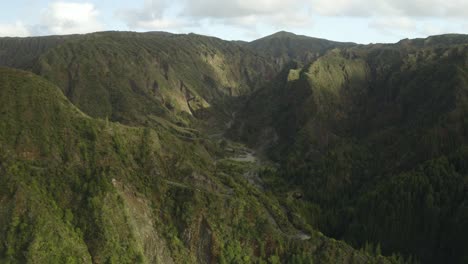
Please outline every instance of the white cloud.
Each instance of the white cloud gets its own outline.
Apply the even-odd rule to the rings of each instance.
[[[368,3],[364,0],[336,0],[332,1],[320,0],[310,0],[308,4],[310,5],[313,11],[321,15],[328,16],[370,16],[372,8],[369,7]],[[368,1],[372,4],[374,2]]]
[[[254,39],[263,35],[265,30],[269,32],[288,29],[291,30],[302,28],[312,27],[313,23],[309,8],[298,0],[291,0],[287,1],[281,0],[238,0],[228,1],[206,0],[193,1],[185,2],[186,4],[181,10],[181,16],[188,18],[195,23],[202,21],[205,27],[212,27],[216,28],[217,25],[224,25],[230,32],[234,29],[239,29],[244,37],[244,39]],[[223,37],[230,39],[233,37],[222,33]]]
[[[165,30],[179,32],[199,31],[201,33],[214,34],[229,38],[229,32],[252,39],[248,36],[257,36],[264,32],[271,32],[275,30],[310,31],[315,22],[323,18],[328,19],[338,18],[337,22],[343,19],[348,21],[364,19],[370,29],[381,35],[389,35],[400,38],[411,36],[422,36],[426,32],[445,32],[455,28],[462,29],[468,14],[468,1],[464,0],[335,0],[292,0],[288,1],[280,0],[228,0],[224,1],[214,0],[145,0],[143,6],[117,11],[117,16],[125,22],[131,30]],[[434,21],[443,21],[450,21],[451,27],[437,27]],[[428,26],[426,21],[430,21]]]
[[[230,1],[208,0],[200,0],[198,1],[188,1],[184,6],[183,13],[188,16],[199,17],[223,18],[244,17],[254,15],[272,15],[291,12],[294,11],[300,12],[303,6],[299,0],[292,0],[288,1],[280,0],[236,0]]]
[[[377,33],[383,35],[390,35],[396,38],[405,38],[411,36],[423,37],[429,35],[439,34],[451,32],[466,32],[467,30],[460,26],[464,22],[468,16],[468,1],[464,0],[356,0],[308,0],[312,13],[328,18],[338,17],[347,19],[360,18],[366,19],[369,27]]]
[[[370,20],[368,26],[378,32],[390,36],[394,37],[394,39],[400,39],[408,37],[408,32],[418,32],[418,23],[414,19],[407,17],[380,17]]]
[[[106,21],[117,24],[124,22],[129,30],[163,30],[180,33],[195,32],[220,36],[230,39],[244,37],[248,39],[279,30],[299,31],[303,33],[316,32],[326,36],[324,27],[333,27],[339,31],[339,23],[355,23],[364,31],[381,36],[410,37],[451,32],[468,32],[468,25],[466,21],[468,14],[468,0],[462,0],[297,0],[228,0],[224,1],[214,0],[142,0],[141,4],[135,4],[133,8],[118,9],[118,6],[105,11],[114,12],[116,21]],[[0,36],[19,36],[59,34],[87,33],[106,29],[101,22],[100,12],[96,9],[97,0],[50,0],[49,4],[41,11],[36,20],[26,18],[18,22],[8,22],[0,25]],[[322,25],[319,30],[313,25]],[[325,20],[328,24],[320,23]]]
[[[218,24],[220,23],[240,27],[247,29],[255,29],[256,26],[261,25],[276,25],[275,27],[282,29],[285,27],[293,27],[300,28],[312,25],[312,21],[311,16],[307,15],[308,14],[299,13],[292,15],[289,13],[277,13],[269,15],[251,15],[239,17],[229,18],[210,18],[209,21],[213,24]]]
[[[30,31],[29,30],[22,22],[18,21],[14,24],[0,24],[0,37],[6,37],[4,36],[15,37],[25,37],[30,35]]]
[[[199,19],[206,18],[220,18],[222,19],[254,16],[273,16],[283,14],[290,14],[293,19],[295,13],[301,13],[305,10],[324,16],[340,16],[357,17],[384,16],[429,17],[457,17],[464,18],[468,16],[468,1],[464,0],[352,0],[292,0],[288,1],[280,0],[228,0],[224,1],[214,0],[145,0],[144,4],[141,8],[129,9],[122,12],[128,20],[130,17],[134,20],[149,20],[162,17],[167,10],[174,6],[180,6],[180,12],[177,17],[194,17]]]
[[[414,20],[407,17],[382,17],[372,20],[369,25],[369,26],[376,29],[386,29],[394,31],[406,31],[415,30],[417,25],[415,24],[417,24]]]
[[[174,19],[159,18],[155,18],[150,20],[135,21],[135,23],[132,27],[134,28],[141,29],[153,30],[151,29],[163,30],[179,28],[184,28],[187,24],[181,21]]]
[[[282,13],[271,16],[271,22],[275,25],[279,25],[279,28],[284,27],[300,28],[313,26],[313,22],[312,17],[308,12],[306,13],[299,13],[299,12],[293,15],[291,13],[287,14]]]
[[[117,17],[121,18],[127,25],[131,29],[137,29],[152,30],[157,29],[159,30],[164,29],[168,29],[181,26],[185,24],[180,17],[176,18],[165,18],[164,14],[167,8],[171,6],[166,0],[145,0],[143,6],[139,8],[134,8],[122,10],[118,10],[116,13]]]
[[[292,0],[288,1],[280,0],[234,0],[230,1],[208,0],[200,0],[196,1],[188,0],[177,0],[173,1],[165,0],[145,0],[144,4],[138,8],[131,8],[124,10],[120,10],[115,14],[125,22],[129,29],[134,30],[165,30],[179,32],[186,32],[197,31],[203,34],[210,34],[212,31],[216,35],[229,38],[228,34],[220,33],[215,33],[221,31],[236,32],[237,36],[242,35],[249,39],[253,36],[259,36],[259,28],[283,29],[288,28],[298,28],[311,27],[312,21],[309,10],[305,5],[301,4],[301,0]],[[213,31],[213,27],[218,30]],[[223,25],[224,29],[219,28]]]
[[[381,0],[377,1],[373,0],[336,0],[332,1],[326,0],[309,0],[309,4],[314,11],[322,15],[329,16],[357,16],[361,17],[378,16],[396,16],[419,17],[453,17],[466,18],[468,15],[468,1],[464,0]]]
[[[92,3],[66,2],[60,1],[51,3],[46,10],[45,9],[42,14],[41,25],[39,25],[49,33],[54,34],[75,34],[86,33],[98,31],[103,29],[103,26],[98,19],[99,12]]]

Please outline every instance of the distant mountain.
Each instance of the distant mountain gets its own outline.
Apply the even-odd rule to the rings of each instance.
[[[283,65],[288,62],[293,61],[297,61],[303,63],[307,63],[317,58],[322,55],[327,51],[334,48],[339,48],[348,47],[356,45],[355,43],[349,43],[331,41],[324,39],[316,38],[294,34],[289,32],[281,31],[271,35],[248,43],[247,46],[259,53],[265,56],[275,59],[276,63],[280,65]]]
[[[33,39],[2,39],[4,54],[14,54],[14,45],[18,46],[31,61],[19,65],[32,65],[33,71],[58,85],[72,102],[89,115],[130,124],[159,123],[153,116],[163,116],[177,123],[187,124],[186,114],[195,115],[226,97],[243,95],[259,87],[262,83],[275,75],[275,71],[268,61],[248,50],[232,43],[218,39],[191,34],[187,35],[178,35],[163,33],[102,32],[74,37],[67,41],[60,40],[60,46],[56,37]],[[16,66],[18,64],[5,61],[4,65]],[[39,40],[41,49],[34,47]],[[47,45],[41,42],[54,44]],[[25,69],[30,67],[19,67]]]
[[[468,44],[468,35],[460,34],[445,34],[443,35],[439,35],[431,36],[427,38],[409,39],[405,39],[398,42],[397,44],[404,46],[428,47],[440,46],[457,45]]]

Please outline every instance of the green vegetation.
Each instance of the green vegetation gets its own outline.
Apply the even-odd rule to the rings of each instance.
[[[334,42],[281,32],[250,43],[232,42],[192,34],[180,35],[165,33],[100,32],[86,35],[0,39],[0,64],[22,70],[0,67],[0,263],[389,263],[466,262],[467,232],[468,149],[467,132],[468,45],[465,35],[434,36],[427,39],[405,40],[393,45],[361,45]]]
[[[243,95],[260,86],[265,78],[275,73],[272,68],[265,59],[237,45],[217,39],[195,35],[180,35],[149,33],[143,34],[111,32],[104,32],[84,36],[68,42],[43,54],[35,63],[34,71],[59,86],[70,100],[86,113],[94,117],[98,117],[133,125],[159,125],[153,116],[162,117],[182,126],[187,126],[192,116],[199,117],[211,106],[223,101],[225,97]]]
[[[57,36],[41,37],[19,38],[2,38],[0,41],[0,66],[14,67],[28,69],[32,67],[34,62],[40,55],[64,42],[65,40],[75,38],[73,34],[68,36]]]
[[[168,128],[129,127],[104,120],[91,118],[72,105],[56,86],[32,73],[3,68],[0,71],[0,142],[2,146],[0,157],[2,183],[0,187],[0,241],[0,261],[8,263],[28,262],[35,263],[51,262],[56,263],[186,263],[193,262],[248,263],[252,262],[271,263],[286,259],[309,262],[325,258],[338,261],[342,259],[369,260],[373,257],[354,250],[342,242],[332,242],[310,229],[314,238],[302,241],[289,234],[295,230],[274,196],[265,194],[250,184],[243,175],[256,167],[249,163],[220,158],[214,166],[212,156],[206,149],[210,143],[199,140],[184,142]],[[328,252],[322,252],[322,245],[326,246]],[[383,258],[378,263],[386,263]]]
[[[270,157],[281,165],[274,176],[264,176],[269,186],[293,212],[306,218],[306,222],[330,236],[344,240],[358,248],[366,247],[366,243],[378,244],[380,252],[386,255],[397,253],[425,262],[465,263],[466,257],[465,250],[468,240],[454,233],[453,229],[464,230],[464,213],[468,176],[460,162],[465,159],[467,106],[468,50],[466,35],[449,35],[419,40],[403,41],[394,45],[371,45],[332,50],[301,69],[294,65],[287,78],[283,75],[277,82],[255,93],[246,101],[244,110],[238,117],[240,121],[232,127],[231,136],[245,141],[254,146],[265,148]],[[300,199],[291,198],[294,193],[300,193]]]
[[[323,55],[329,50],[336,48],[341,48],[355,46],[355,43],[330,41],[325,39],[314,38],[306,36],[298,35],[289,32],[281,31],[271,35],[242,45],[245,45],[266,57],[271,58],[277,66],[283,67],[292,61],[301,62],[299,63],[307,64]]]

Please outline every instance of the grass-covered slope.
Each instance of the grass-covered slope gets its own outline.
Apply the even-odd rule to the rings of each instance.
[[[344,239],[358,247],[370,242],[380,244],[384,253],[398,252],[415,256],[424,262],[440,262],[465,263],[468,240],[453,231],[466,229],[467,175],[465,162],[468,139],[466,122],[468,81],[468,48],[465,35],[432,36],[424,40],[406,40],[394,45],[372,45],[332,50],[304,67],[293,67],[286,71],[272,84],[254,93],[247,101],[243,112],[238,114],[233,134],[252,144],[265,149],[270,156],[281,164],[279,174],[283,180],[273,180],[274,189],[285,194],[298,191],[305,200],[288,200],[289,206],[308,216],[308,221],[328,235]]]
[[[244,263],[370,263],[398,263],[397,258],[388,260],[363,251],[356,251],[344,243],[330,239],[313,230],[306,224],[290,220],[287,213],[274,196],[251,184],[244,176],[252,172],[258,164],[234,161],[220,151],[215,143],[205,140],[182,141],[167,128],[128,127],[101,119],[91,118],[72,105],[57,86],[32,73],[4,68],[0,68],[0,220],[0,262],[5,263]]]

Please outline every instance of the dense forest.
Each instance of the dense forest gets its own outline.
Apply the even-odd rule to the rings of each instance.
[[[251,42],[233,42],[194,34],[99,32],[94,34],[24,38],[0,38],[0,131],[0,263],[437,263],[464,263],[468,261],[468,181],[468,35],[444,35],[389,44],[362,45],[330,41],[282,32]]]

